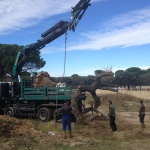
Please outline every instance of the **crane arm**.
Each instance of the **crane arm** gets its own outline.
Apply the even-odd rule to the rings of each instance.
[[[51,28],[46,31],[42,34],[41,35],[42,38],[35,43],[30,44],[25,46],[18,52],[14,66],[13,65],[12,75],[15,80],[17,80],[17,76],[21,74],[22,68],[26,62],[26,58],[31,55],[38,51],[44,47],[45,47],[45,45],[51,42],[60,36],[65,33],[68,28],[68,23],[70,22],[64,21],[60,21]]]
[[[17,84],[18,80],[18,75],[20,75],[22,71],[22,68],[26,62],[26,58],[36,52],[43,48],[47,44],[51,42],[57,38],[65,33],[68,29],[74,31],[78,23],[81,19],[84,14],[86,10],[90,4],[88,3],[92,0],[80,0],[73,8],[72,6],[71,17],[70,22],[66,21],[60,21],[57,23],[52,27],[46,31],[42,34],[41,35],[41,39],[37,40],[37,42],[25,46],[18,52],[15,63],[12,70],[12,75],[15,83],[16,82]]]
[[[79,21],[83,16],[85,12],[88,7],[88,6],[92,5],[90,3],[91,0],[80,0],[73,8],[72,6],[71,15],[69,26],[69,29],[73,31],[75,31],[75,29]]]

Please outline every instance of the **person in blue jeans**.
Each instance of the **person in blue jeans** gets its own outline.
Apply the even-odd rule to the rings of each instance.
[[[62,128],[64,132],[64,137],[66,140],[66,129],[68,128],[69,133],[69,137],[72,138],[72,135],[71,130],[72,132],[71,123],[71,115],[72,107],[68,105],[70,104],[67,102],[66,101],[62,107],[61,106],[62,120]]]

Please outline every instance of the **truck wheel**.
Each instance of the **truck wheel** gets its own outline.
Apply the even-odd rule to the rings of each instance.
[[[45,108],[40,108],[38,111],[37,116],[38,120],[45,122],[49,121],[50,117],[51,119],[52,114],[51,110],[49,108],[43,107]]]
[[[8,107],[5,112],[5,115],[12,117],[14,116],[14,112],[13,107]]]

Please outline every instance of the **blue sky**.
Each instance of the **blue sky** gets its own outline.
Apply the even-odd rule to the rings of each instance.
[[[91,6],[86,11],[78,25],[75,32],[68,31],[67,40],[67,47],[65,76],[70,76],[74,74],[77,74],[81,76],[94,75],[94,70],[105,70],[112,67],[112,71],[120,70],[124,70],[131,67],[138,67],[142,69],[146,69],[150,68],[150,17],[150,0],[91,0]],[[25,45],[33,43],[41,38],[41,34],[61,20],[68,21],[70,20],[70,13],[71,7],[75,6],[78,0],[12,0],[0,0],[0,43],[5,44],[12,44]],[[65,44],[65,35],[63,35],[47,45],[41,51],[41,56],[46,62],[45,67],[37,71],[47,71],[51,76],[59,77],[63,76],[64,66]]]

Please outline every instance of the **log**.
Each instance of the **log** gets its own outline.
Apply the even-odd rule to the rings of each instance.
[[[96,113],[92,115],[86,118],[88,119],[86,120],[90,121],[95,120],[93,119],[97,118],[101,116],[101,113]]]

